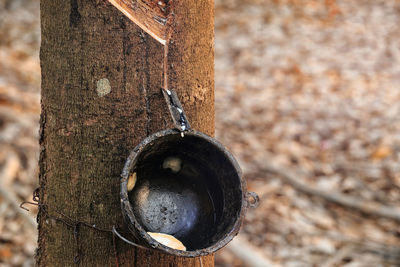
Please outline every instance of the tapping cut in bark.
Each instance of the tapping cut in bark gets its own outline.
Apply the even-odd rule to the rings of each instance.
[[[172,17],[172,1],[170,0],[107,0],[143,30],[163,45],[164,45],[163,74],[163,88],[168,90],[168,40],[170,37],[170,28]]]
[[[168,31],[172,14],[171,9],[171,1],[165,0],[158,1],[152,0],[107,0],[112,4],[142,29],[163,45],[166,45],[168,37]]]

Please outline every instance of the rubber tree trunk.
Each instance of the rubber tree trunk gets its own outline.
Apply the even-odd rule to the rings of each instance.
[[[76,220],[84,221],[102,228],[111,229],[112,225],[124,226],[119,197],[119,176],[130,150],[149,134],[173,126],[161,92],[163,52],[163,47],[127,19],[116,9],[104,0],[41,0],[41,24],[42,42],[40,54],[42,72],[40,153],[40,203],[47,204],[50,215],[56,215],[55,209]],[[169,85],[176,90],[193,127],[210,135],[214,133],[214,103],[213,61],[214,57],[213,0],[186,0],[175,3],[175,17],[174,30],[169,48]],[[118,261],[119,266],[202,266],[213,266],[213,256],[192,259],[173,257],[153,251],[137,249],[118,240],[115,245],[119,256],[115,258],[112,235],[107,232],[100,232],[81,225],[75,235],[72,227],[51,218],[42,211],[38,215],[39,229],[38,248],[36,258],[39,266],[71,266],[75,263],[84,266],[116,266]]]

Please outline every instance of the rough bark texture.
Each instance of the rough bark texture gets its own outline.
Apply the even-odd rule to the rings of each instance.
[[[161,93],[163,52],[162,46],[126,18],[115,7],[103,0],[41,0],[41,20],[42,44],[40,53],[42,73],[42,106],[40,143],[41,147],[40,164],[40,201],[77,220],[85,221],[110,230],[113,224],[123,225],[119,197],[119,175],[130,150],[149,134],[173,126]],[[212,135],[214,131],[213,52],[213,0],[185,0],[175,4],[175,23],[169,50],[169,86],[177,91],[193,128]],[[83,227],[79,228],[78,243],[74,238],[73,230],[62,223],[47,218],[42,211],[38,216],[39,230],[37,260],[38,266],[72,266],[78,247],[80,251],[80,266],[116,266],[111,234]],[[119,266],[201,266],[200,259],[177,258],[153,251],[136,249],[117,240]],[[203,266],[213,266],[213,255],[201,258]]]

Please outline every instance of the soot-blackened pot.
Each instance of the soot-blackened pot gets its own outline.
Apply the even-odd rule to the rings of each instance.
[[[140,245],[156,249],[176,256],[193,257],[210,254],[223,247],[236,236],[242,223],[246,208],[256,206],[258,202],[258,197],[255,193],[247,192],[245,182],[242,178],[241,170],[231,153],[221,144],[214,139],[200,132],[193,130],[180,131],[173,129],[158,132],[146,138],[132,151],[127,160],[121,175],[120,192],[122,210],[130,230],[134,235]],[[182,242],[186,247],[187,251],[173,249],[158,242],[150,236],[147,232],[165,233],[173,236]],[[128,180],[133,174],[137,179],[135,186],[128,191]]]

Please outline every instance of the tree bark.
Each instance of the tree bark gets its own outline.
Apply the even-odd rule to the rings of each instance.
[[[119,176],[129,152],[145,137],[159,130],[172,127],[172,123],[160,89],[163,81],[163,47],[126,18],[105,0],[41,0],[41,25],[42,41],[40,54],[42,73],[40,153],[39,195],[40,203],[48,205],[49,215],[56,216],[55,209],[78,221],[84,221],[102,228],[111,229],[113,225],[124,226],[119,199]],[[213,61],[214,57],[213,0],[187,0],[175,2],[175,17],[169,51],[169,87],[176,90],[193,128],[210,135],[214,134],[214,92]],[[107,232],[101,232],[81,225],[74,236],[74,229],[46,215],[43,210],[38,213],[39,232],[37,258],[38,266],[70,266],[75,263],[84,266],[116,266],[142,266],[213,266],[213,255],[201,258],[178,258],[150,250],[136,249],[117,239],[116,244],[117,257],[115,257],[112,235]]]

